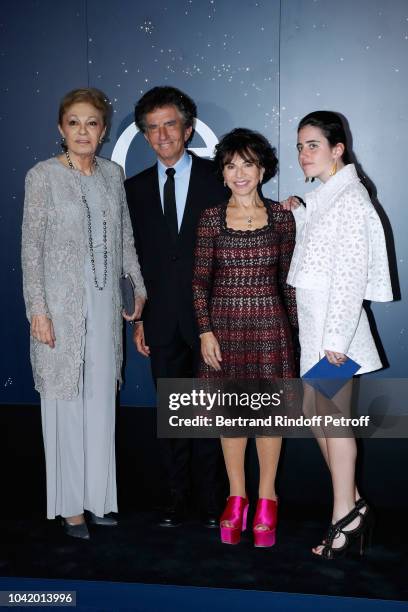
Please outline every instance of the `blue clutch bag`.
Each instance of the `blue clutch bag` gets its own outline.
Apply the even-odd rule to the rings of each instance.
[[[336,394],[353,375],[359,370],[361,366],[350,358],[347,358],[346,362],[339,366],[330,364],[326,357],[324,357],[302,376],[309,384],[328,398],[332,399]]]

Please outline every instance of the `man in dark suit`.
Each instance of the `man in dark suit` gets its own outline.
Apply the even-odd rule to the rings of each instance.
[[[143,313],[143,321],[135,325],[134,339],[138,352],[150,359],[154,381],[160,378],[188,378],[195,376],[199,358],[199,342],[192,297],[192,278],[196,229],[202,210],[226,200],[226,191],[216,177],[213,162],[188,153],[185,148],[192,136],[196,114],[196,105],[190,97],[174,87],[155,87],[142,96],[135,108],[135,123],[157,155],[157,163],[126,181],[125,186],[137,251],[148,297]],[[217,527],[216,483],[218,463],[220,455],[218,440],[204,439],[163,439],[159,441],[169,492],[169,503],[159,523],[163,526],[177,526],[184,520],[186,509],[186,501],[190,491],[190,475],[199,490],[199,498],[202,520],[207,527]],[[192,472],[193,456],[196,470]]]

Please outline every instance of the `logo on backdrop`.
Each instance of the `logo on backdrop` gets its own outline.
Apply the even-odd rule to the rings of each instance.
[[[133,140],[139,131],[139,130],[133,122],[122,133],[116,143],[111,156],[111,160],[121,165],[125,172],[127,154],[130,146]],[[218,142],[218,138],[214,133],[205,123],[198,119],[196,119],[195,126],[195,130],[202,138],[206,146],[204,147],[189,147],[189,150],[201,157],[212,157],[214,152],[214,147]]]

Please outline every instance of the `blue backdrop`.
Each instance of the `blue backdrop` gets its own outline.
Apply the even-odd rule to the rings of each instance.
[[[33,389],[28,346],[28,329],[21,292],[20,245],[24,174],[38,161],[59,153],[57,110],[60,97],[71,88],[90,85],[103,89],[111,99],[114,113],[110,135],[100,154],[122,160],[128,176],[153,163],[153,157],[142,136],[131,134],[133,103],[148,89],[158,84],[171,84],[187,91],[197,101],[201,125],[191,146],[200,149],[210,146],[221,134],[239,125],[261,130],[279,150],[280,174],[267,186],[266,193],[276,198],[306,191],[296,157],[296,124],[305,113],[320,108],[339,111],[347,117],[353,135],[355,155],[376,188],[377,199],[394,233],[389,235],[403,297],[406,289],[407,219],[405,207],[406,139],[408,115],[407,94],[408,9],[405,0],[396,0],[386,5],[377,0],[342,0],[268,0],[173,0],[167,3],[157,0],[144,4],[127,0],[114,3],[103,0],[72,0],[68,5],[44,0],[27,0],[19,3],[2,1],[0,62],[2,69],[0,124],[2,172],[0,215],[1,246],[1,338],[0,377],[3,403],[31,403],[40,400]],[[406,307],[404,301],[372,306],[390,366],[380,376],[405,377],[407,372]],[[126,382],[120,401],[128,405],[150,405],[155,402],[148,361],[137,356],[128,336]]]

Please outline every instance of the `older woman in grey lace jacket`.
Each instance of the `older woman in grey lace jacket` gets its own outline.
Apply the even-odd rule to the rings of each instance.
[[[136,309],[132,316],[123,316],[129,320],[139,318],[146,294],[135,250],[120,166],[94,155],[106,130],[109,107],[103,93],[90,88],[72,91],[64,97],[60,105],[59,126],[65,151],[62,155],[37,164],[27,173],[22,239],[23,286],[27,315],[31,325],[31,357],[35,387],[40,392],[47,475],[47,517],[62,515],[67,535],[89,538],[83,510],[89,510],[92,523],[109,525],[116,524],[116,519],[104,515],[117,510],[114,440],[115,402],[116,384],[121,381],[122,351],[122,313],[119,279],[123,272],[130,273],[135,285]]]

